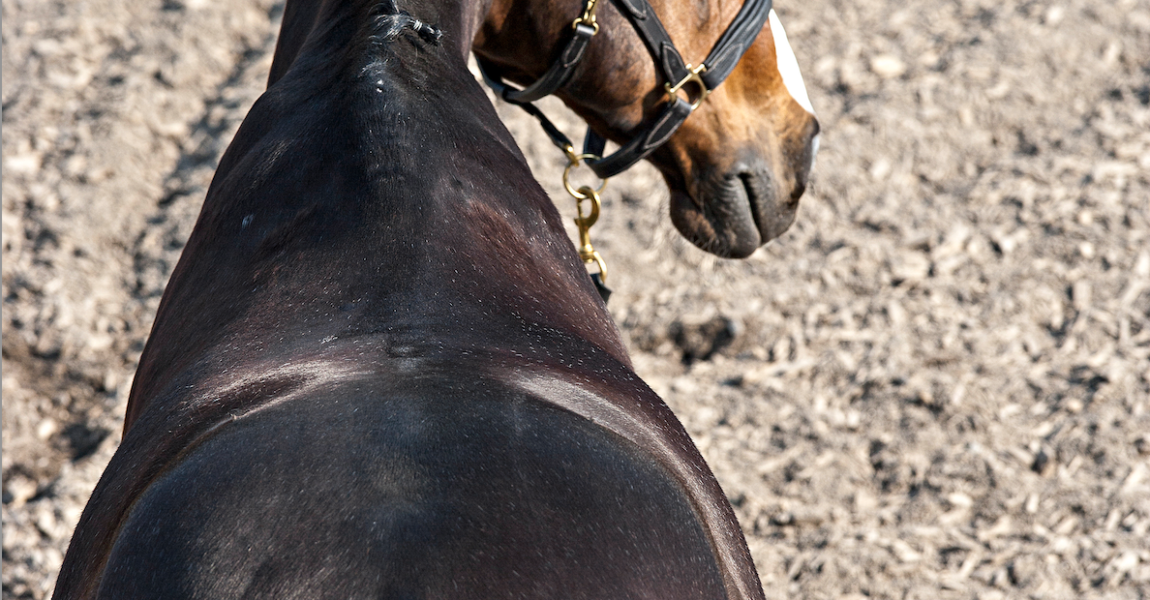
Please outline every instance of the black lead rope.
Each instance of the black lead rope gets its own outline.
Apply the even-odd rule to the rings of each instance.
[[[545,73],[535,82],[523,89],[515,89],[503,83],[501,79],[491,76],[485,67],[482,59],[476,58],[485,82],[496,91],[507,102],[523,106],[552,94],[568,82],[584,55],[585,51],[591,40],[600,31],[595,16],[595,11],[600,0],[585,0],[583,13],[572,24],[572,34],[563,50]]]
[[[526,88],[519,90],[503,85],[500,94],[504,100],[522,106],[552,94],[567,83],[573,74],[593,36],[597,33],[598,27],[579,23],[574,26],[572,35],[561,54],[542,77]]]
[[[530,115],[537,119],[554,145],[570,156],[573,152],[574,145],[569,138],[558,129],[546,116],[543,112],[530,101],[521,101],[513,99],[520,90],[516,90],[489,73],[482,61],[477,61],[481,75],[487,85],[495,91],[501,98],[510,103],[517,105]]]
[[[593,283],[602,300],[606,304],[613,291],[605,285],[600,273],[592,273],[590,276]]]

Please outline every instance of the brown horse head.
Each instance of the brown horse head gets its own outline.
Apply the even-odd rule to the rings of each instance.
[[[768,22],[723,84],[717,87],[665,144],[648,157],[663,175],[671,194],[670,210],[673,223],[686,238],[702,249],[723,257],[744,257],[785,231],[794,220],[798,202],[805,189],[817,149],[819,128],[805,91],[795,58],[777,16],[772,10]],[[622,143],[653,121],[666,101],[664,76],[631,23],[613,2],[600,1],[597,18],[600,29],[571,80],[556,94],[603,137]],[[503,78],[527,85],[546,71],[583,6],[578,2],[565,2],[563,9],[537,10],[538,0],[495,0],[475,40],[474,51]],[[696,64],[702,61],[742,7],[743,0],[649,0],[685,61]]]

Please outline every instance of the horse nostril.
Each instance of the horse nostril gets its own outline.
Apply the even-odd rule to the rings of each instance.
[[[820,143],[820,126],[817,119],[812,118],[807,128],[807,134],[802,151],[791,156],[791,167],[794,178],[794,184],[790,192],[790,200],[792,204],[796,204],[807,189],[810,177],[814,167]]]
[[[808,145],[810,149],[810,160],[813,166],[814,159],[818,152],[821,130],[821,129],[818,119],[812,119],[811,123],[810,132],[808,135]]]
[[[807,182],[814,167],[821,140],[821,128],[817,119],[812,118],[807,140],[805,161],[805,165],[796,165],[796,188],[792,195],[795,200],[805,191]]]
[[[807,184],[807,176],[803,176],[796,179],[796,182],[790,196],[791,204],[797,204],[806,190]]]

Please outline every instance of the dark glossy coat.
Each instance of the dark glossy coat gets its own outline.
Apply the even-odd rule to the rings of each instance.
[[[304,10],[290,1],[283,36],[307,43],[280,44],[273,85],[256,103],[221,162],[194,231],[168,286],[132,390],[124,439],[85,510],[60,573],[55,598],[453,598],[759,598],[762,592],[733,511],[697,450],[665,404],[633,373],[620,338],[548,200],[464,62],[482,5],[420,0],[401,7],[444,33],[438,43],[407,28],[394,33],[394,6],[332,1]]]

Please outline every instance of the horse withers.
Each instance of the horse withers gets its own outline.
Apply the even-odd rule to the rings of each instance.
[[[131,392],[124,438],[83,513],[58,579],[55,598],[762,598],[761,586],[731,506],[690,439],[665,404],[634,374],[619,336],[549,202],[466,66],[466,55],[489,7],[472,0],[412,0],[400,10],[390,0],[327,1],[320,3],[288,2],[283,42],[277,52],[275,82],[255,104],[219,165],[198,221],[165,292]]]

